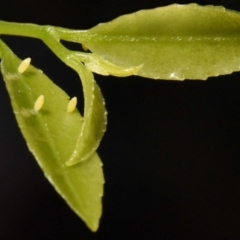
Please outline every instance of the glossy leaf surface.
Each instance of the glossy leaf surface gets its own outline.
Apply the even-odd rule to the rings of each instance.
[[[1,56],[2,57],[1,68],[5,83],[11,99],[11,103],[19,126],[30,150],[36,158],[46,177],[74,211],[83,219],[91,230],[96,231],[98,227],[100,215],[102,211],[101,198],[103,194],[103,186],[104,182],[102,170],[102,163],[96,152],[88,160],[70,167],[64,164],[72,154],[75,149],[76,142],[82,127],[83,119],[77,109],[70,113],[67,113],[67,105],[69,101],[69,96],[44,75],[41,71],[31,66],[22,74],[18,73],[17,69],[21,61],[7,47],[3,42],[0,42]],[[44,103],[42,107],[39,111],[34,111],[34,104],[36,100],[40,95],[44,95]]]
[[[156,79],[169,79],[173,80],[194,79],[202,79],[204,80],[210,76],[217,76],[223,74],[227,74],[240,70],[240,13],[215,6],[200,6],[196,4],[182,5],[175,4],[169,6],[148,10],[144,10],[134,13],[122,16],[108,23],[100,24],[85,32],[85,39],[82,43],[95,54],[99,55],[104,59],[116,65],[127,68],[143,65],[135,75]]]

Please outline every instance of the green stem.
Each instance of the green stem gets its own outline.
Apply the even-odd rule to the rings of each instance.
[[[63,40],[72,42],[81,43],[90,39],[93,38],[93,35],[91,34],[86,30],[73,30],[59,27],[55,27],[55,31],[57,32],[59,37]]]
[[[13,23],[2,21],[0,21],[0,35],[15,35],[20,36],[37,38],[42,39],[42,34],[44,27],[33,24],[29,24]]]
[[[86,40],[87,40],[92,37],[86,30],[73,30],[59,27],[55,27],[48,25],[40,25],[25,23],[16,23],[12,22],[0,21],[0,35],[14,35],[28,37],[37,38],[43,40],[43,32],[50,32],[54,33],[54,37],[59,40],[62,39],[62,40],[74,42],[81,43]]]
[[[83,62],[90,58],[88,53],[79,52],[71,51],[66,48],[60,43],[60,39],[68,41],[77,42],[79,43],[84,40],[88,38],[88,34],[84,31],[76,30],[72,30],[58,27],[48,26],[50,25],[43,26],[34,24],[24,23],[14,23],[10,22],[0,21],[0,35],[10,35],[28,37],[36,38],[42,40],[54,53],[58,57],[66,64],[70,67],[77,71],[76,66],[70,59],[73,57],[79,61]]]

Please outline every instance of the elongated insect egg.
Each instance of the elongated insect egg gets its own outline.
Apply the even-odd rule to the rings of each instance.
[[[82,47],[84,51],[88,51],[88,48],[83,44],[82,43]]]
[[[69,102],[67,106],[67,112],[73,112],[76,107],[77,103],[77,97],[73,97]]]
[[[31,61],[31,58],[27,58],[23,60],[20,64],[18,68],[18,72],[22,74],[23,73],[24,73],[29,66]]]
[[[34,109],[35,111],[39,111],[42,107],[44,103],[44,95],[40,95],[37,99],[34,105]]]

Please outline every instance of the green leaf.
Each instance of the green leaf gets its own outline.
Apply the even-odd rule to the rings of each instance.
[[[75,143],[75,148],[70,157],[66,163],[66,165],[70,166],[83,161],[87,160],[97,149],[104,134],[106,130],[107,120],[107,112],[105,106],[105,102],[99,87],[98,86],[95,81],[92,73],[83,66],[78,60],[79,59],[74,59],[74,54],[72,63],[73,67],[75,65],[74,69],[79,73],[83,87],[85,104],[84,105],[84,117],[82,127],[79,133]]]
[[[0,50],[2,59],[1,68],[5,83],[11,99],[11,103],[19,126],[30,150],[33,154],[50,182],[69,205],[86,223],[92,231],[96,231],[98,227],[102,211],[101,198],[103,194],[103,187],[104,181],[101,160],[95,152],[88,160],[70,167],[64,164],[70,157],[75,149],[75,145],[82,128],[83,120],[77,109],[70,113],[66,111],[69,100],[69,96],[42,73],[42,71],[31,66],[22,74],[17,71],[18,67],[21,62],[7,47],[3,42],[0,42]],[[40,95],[44,95],[44,103],[42,107],[39,111],[34,111],[34,105],[36,100]]]
[[[240,70],[240,15],[238,12],[227,10],[222,7],[210,6],[200,6],[196,4],[182,5],[175,4],[169,6],[148,10],[143,10],[135,13],[122,16],[108,23],[100,24],[87,31],[84,32],[85,36],[82,43],[95,54],[99,55],[105,60],[115,65],[127,68],[144,65],[135,75],[156,79],[168,79],[172,80],[195,79],[200,79],[204,80],[210,76],[217,76],[221,74],[227,74]]]
[[[108,61],[105,60],[101,57],[95,54],[88,54],[88,59],[87,57],[84,63],[86,68],[91,71],[105,76],[112,75],[120,77],[124,77],[133,75],[139,71],[142,67],[144,65],[129,67],[130,68],[122,67],[118,66],[113,64]]]

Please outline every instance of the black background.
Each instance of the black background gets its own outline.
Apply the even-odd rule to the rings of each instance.
[[[106,100],[109,120],[108,129],[98,151],[104,163],[104,170],[106,181],[103,202],[103,213],[99,231],[95,233],[90,232],[85,225],[69,208],[48,182],[29,151],[17,126],[3,81],[0,81],[0,101],[1,105],[0,126],[0,239],[71,239],[98,240],[129,239],[240,239],[240,136],[240,73],[212,78],[205,81],[157,81],[136,77],[120,78],[95,76]],[[141,1],[119,0],[88,1],[32,0],[15,1],[11,0],[0,0],[0,19],[8,21],[25,22],[54,25],[78,29],[87,29],[101,22],[108,21],[120,15],[146,8],[152,8],[174,3],[174,1],[163,1],[151,0]],[[71,96],[78,95],[81,100],[82,92],[77,75],[63,65],[40,41],[26,38],[10,37],[2,37],[20,58],[32,57],[34,66],[40,68]],[[231,9],[240,10],[239,1],[196,1],[201,4],[223,5]],[[178,1],[178,3],[189,3],[189,1]],[[78,107],[82,109],[82,102]]]

